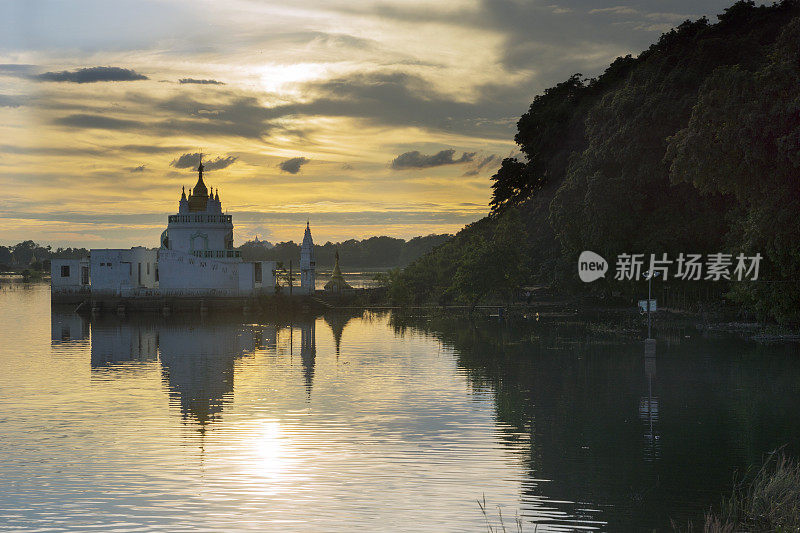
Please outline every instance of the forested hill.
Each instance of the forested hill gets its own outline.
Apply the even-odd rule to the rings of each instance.
[[[681,24],[636,57],[619,57],[597,78],[587,79],[578,73],[534,98],[529,110],[519,119],[516,140],[524,159],[506,159],[492,179],[491,215],[463,229],[456,237],[395,275],[391,293],[397,301],[473,301],[503,297],[522,284],[539,284],[599,294],[635,294],[634,284],[614,280],[612,275],[588,285],[577,280],[577,257],[582,250],[592,250],[613,262],[619,253],[718,253],[763,254],[759,283],[716,283],[714,292],[768,317],[789,323],[800,323],[800,76],[800,4],[794,0],[766,6],[740,1],[724,11],[713,24],[705,18]]]

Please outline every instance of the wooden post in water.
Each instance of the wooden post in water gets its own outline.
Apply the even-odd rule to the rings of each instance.
[[[651,338],[645,339],[645,358],[655,358],[656,354],[656,340]]]
[[[651,328],[652,286],[652,279],[659,274],[658,272],[648,271],[644,273],[648,282],[648,287],[647,312],[647,317],[648,329],[647,340],[652,338],[651,332]]]

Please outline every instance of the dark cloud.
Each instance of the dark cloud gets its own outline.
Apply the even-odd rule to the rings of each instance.
[[[316,50],[322,53],[335,54],[348,54],[354,52],[359,55],[363,55],[367,50],[380,56],[379,63],[383,65],[410,65],[434,67],[442,67],[443,63],[424,61],[410,55],[404,54],[392,47],[388,47],[377,40],[364,38],[341,33],[327,33],[326,32],[302,32],[294,34],[297,44]]]
[[[254,97],[228,90],[215,95],[216,101],[202,101],[184,93],[167,99],[157,100],[145,94],[130,94],[126,96],[126,105],[141,105],[143,111],[136,116],[157,116],[166,118],[145,122],[107,117],[98,110],[97,114],[79,113],[55,121],[59,124],[80,127],[138,131],[160,135],[230,136],[264,140],[276,129],[287,135],[286,119],[302,117],[347,117],[379,126],[411,126],[429,130],[457,131],[461,134],[506,140],[513,135],[515,122],[531,101],[519,88],[500,84],[477,87],[477,96],[473,102],[455,101],[451,96],[439,92],[424,78],[406,73],[381,71],[356,73],[343,77],[301,84],[297,87],[305,97],[305,101],[268,107]]]
[[[473,166],[468,170],[464,173],[464,176],[473,176],[477,175],[482,171],[489,165],[493,163],[500,163],[500,157],[492,153],[491,155],[481,158],[475,161]]]
[[[460,158],[454,159],[455,150],[451,149],[447,149],[434,154],[429,155],[416,151],[412,151],[401,154],[394,159],[391,163],[391,168],[396,170],[400,169],[417,168],[425,168],[469,162],[474,160],[475,152],[463,152]]]
[[[472,102],[456,101],[450,96],[440,92],[424,78],[403,72],[357,72],[344,77],[306,83],[299,87],[301,92],[309,98],[308,102],[270,107],[264,112],[270,119],[292,115],[305,116],[326,116],[349,117],[364,120],[381,126],[392,125],[412,126],[428,129],[449,131],[506,139],[513,135],[514,124],[530,103],[530,98],[517,87],[511,88],[504,85],[489,85],[477,88],[478,97]]]
[[[136,145],[108,146],[98,147],[93,145],[92,147],[78,146],[19,146],[7,144],[2,144],[0,147],[0,153],[31,154],[53,156],[108,156],[111,152],[120,154],[141,153],[145,154],[172,153],[178,152],[186,149],[185,147],[177,146],[166,146]]]
[[[308,218],[320,224],[327,223],[339,226],[356,225],[378,225],[382,227],[393,224],[428,224],[441,223],[466,224],[476,219],[475,209],[463,209],[453,210],[440,207],[417,210],[409,210],[403,209],[387,211],[379,210],[350,211],[346,210],[336,211],[323,211],[295,212],[277,211],[271,212],[237,211],[236,216],[239,223],[264,223],[262,224],[285,222],[299,223],[303,227]]]
[[[296,158],[291,158],[282,162],[278,165],[281,170],[288,173],[292,174],[296,174],[300,171],[302,166],[308,163],[310,160],[304,157],[294,157]]]
[[[141,122],[131,120],[114,118],[101,115],[87,114],[74,114],[64,117],[58,118],[53,121],[55,124],[77,128],[90,129],[125,130],[144,128],[145,124]]]
[[[23,105],[25,98],[21,96],[17,95],[8,95],[0,94],[0,107],[18,107]]]
[[[287,103],[269,107],[253,96],[244,96],[239,92],[221,88],[215,95],[215,101],[195,98],[198,95],[180,94],[164,99],[156,99],[144,93],[128,93],[125,98],[126,107],[140,106],[135,119],[108,117],[109,110],[91,106],[101,106],[100,102],[83,103],[80,109],[71,108],[72,102],[58,102],[51,108],[72,111],[71,115],[55,120],[57,124],[83,128],[136,131],[158,136],[189,135],[204,137],[225,136],[264,140],[275,131],[302,136],[302,132],[287,130],[286,119],[309,117],[347,117],[378,126],[410,126],[430,130],[456,131],[461,134],[506,140],[512,136],[516,120],[531,102],[522,90],[500,84],[477,87],[477,96],[473,102],[456,101],[449,95],[440,92],[424,78],[403,72],[378,71],[357,73],[332,79],[299,84],[298,89],[304,96],[304,102]],[[138,117],[161,117],[147,120]]]
[[[52,156],[107,156],[109,151],[105,149],[78,147],[72,146],[68,147],[46,146],[19,146],[4,144],[0,146],[0,153],[28,154]]]
[[[525,2],[517,0],[480,0],[468,7],[449,9],[413,4],[401,6],[384,3],[370,4],[366,8],[356,4],[346,9],[357,13],[422,25],[437,24],[494,33],[501,37],[500,51],[502,64],[511,72],[528,71],[535,73],[531,96],[577,72],[593,75],[600,74],[605,66],[618,55],[635,54],[644,49],[670,27],[678,25],[685,19],[695,19],[720,13],[731,4],[731,0],[709,0],[702,2],[691,0],[640,0],[615,6],[601,0],[556,0],[552,2]]]
[[[26,64],[0,64],[0,75],[10,76],[15,77],[26,77],[30,75],[36,68],[34,65]]]
[[[222,94],[228,97],[228,101],[209,103],[202,102],[183,94],[155,103],[158,108],[176,115],[176,118],[165,120],[155,126],[164,131],[190,133],[200,135],[212,135],[235,136],[250,138],[261,138],[269,133],[273,126],[269,121],[283,115],[264,106],[255,97],[241,96],[232,92]],[[150,100],[144,100],[144,103],[151,104]]]
[[[144,172],[146,168],[144,164],[142,165],[128,169],[133,173],[134,172]]]
[[[212,85],[224,85],[224,83],[213,79],[201,79],[187,78],[178,79],[180,84],[191,84]]]
[[[189,168],[198,167],[200,162],[202,159],[202,153],[197,152],[195,153],[186,153],[181,155],[175,159],[170,162],[170,166],[177,168]]]
[[[390,211],[378,210],[349,211],[347,210],[333,211],[313,210],[305,212],[288,212],[284,210],[270,211],[255,211],[239,210],[235,213],[236,223],[265,225],[286,223],[297,224],[301,235],[307,219],[319,225],[328,224],[339,227],[350,225],[377,225],[382,227],[393,224],[403,225],[420,224],[426,232],[425,226],[431,224],[448,223],[456,225],[463,225],[474,221],[476,217],[474,209],[449,209],[440,207],[439,209],[410,210],[403,209]],[[96,214],[89,214],[73,211],[62,211],[57,208],[52,211],[44,212],[19,209],[12,211],[0,210],[0,219],[9,218],[40,221],[51,221],[97,225],[97,229],[101,230],[109,223],[123,224],[130,229],[141,225],[152,233],[152,226],[163,223],[163,213],[153,213],[124,214],[120,213]]]
[[[234,156],[228,156],[224,157],[217,157],[216,159],[210,160],[204,163],[204,168],[208,170],[217,170],[225,168],[233,164],[238,158]]]
[[[203,104],[190,99],[176,98],[164,101],[157,101],[132,94],[128,99],[127,104],[142,104],[145,110],[141,116],[153,116],[158,111],[166,111],[174,117],[152,122],[146,122],[124,119],[116,119],[99,114],[79,113],[53,120],[55,124],[81,128],[140,131],[149,134],[169,135],[230,136],[260,139],[274,127],[266,120],[273,115],[257,102],[256,98],[235,98],[232,102],[221,104]]]
[[[627,14],[602,20],[587,11],[597,7],[604,7],[601,2],[591,0],[577,1],[583,5],[571,4],[568,9],[557,10],[554,6],[537,3],[520,3],[513,0],[482,0],[481,11],[485,16],[486,24],[504,34],[503,56],[502,60],[505,67],[512,70],[523,69],[537,69],[542,89],[560,81],[575,72],[596,73],[617,55],[626,52],[637,52],[648,45],[659,34],[649,31],[638,31],[630,27],[622,32],[619,25]]]
[[[36,80],[44,81],[82,83],[87,83],[111,81],[124,81],[147,80],[148,77],[134,71],[135,70],[116,67],[92,67],[88,68],[83,68],[72,71],[46,72],[35,76]]]
[[[175,146],[138,145],[130,144],[121,146],[117,149],[122,152],[133,152],[149,154],[168,153],[172,153],[186,149],[185,147]]]
[[[194,168],[198,167],[204,154],[197,152],[193,153],[186,153],[181,155],[170,163],[170,166],[177,168]],[[223,157],[219,156],[214,159],[208,159],[203,162],[204,169],[209,171],[222,169],[227,167],[234,163],[238,158],[234,156],[229,156]]]

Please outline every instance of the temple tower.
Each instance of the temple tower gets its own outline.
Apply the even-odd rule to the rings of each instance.
[[[308,221],[301,247],[300,267],[301,273],[301,293],[306,294],[314,294],[315,290],[315,258],[313,246],[313,241]]]
[[[161,236],[161,249],[180,251],[202,259],[211,259],[228,262],[241,262],[240,252],[234,249],[232,216],[223,213],[218,189],[209,191],[203,179],[204,166],[201,162],[197,169],[198,177],[196,185],[187,192],[182,190],[177,214],[168,216],[168,226]]]

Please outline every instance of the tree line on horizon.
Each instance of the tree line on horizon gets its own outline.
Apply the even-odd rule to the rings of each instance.
[[[54,248],[49,245],[43,246],[31,240],[25,240],[14,245],[8,246],[0,246],[0,271],[21,271],[26,269],[39,271],[49,269],[49,261],[54,258],[77,259],[89,256],[89,250],[85,248],[62,247]]]
[[[333,268],[336,250],[340,255],[340,267],[345,268],[392,268],[403,267],[453,237],[448,234],[433,234],[415,237],[407,241],[403,239],[384,236],[371,237],[363,240],[351,239],[336,243],[328,242],[323,245],[314,245],[316,264],[317,268]],[[83,248],[42,246],[30,239],[10,246],[0,246],[0,271],[48,270],[50,260],[55,258],[70,259],[78,259],[90,256],[90,250]],[[278,261],[288,268],[290,261],[298,267],[300,258],[300,245],[292,241],[282,242],[273,245],[264,241],[248,241],[238,247],[244,261]]]
[[[751,1],[739,1],[723,11],[714,25],[705,18],[685,22],[667,33],[637,57],[618,57],[599,77],[588,79],[577,73],[538,96],[518,122],[515,139],[524,157],[506,159],[493,177],[490,216],[467,226],[451,240],[392,276],[389,294],[398,302],[452,302],[507,298],[521,284],[549,286],[568,293],[641,297],[641,283],[615,281],[612,275],[589,285],[577,279],[577,258],[582,250],[593,250],[612,262],[620,254],[739,253],[764,255],[757,282],[686,282],[698,297],[703,294],[737,303],[760,318],[800,324],[800,85],[800,2],[785,0],[769,6],[757,6]]]
[[[314,244],[316,268],[333,268],[335,260],[335,252],[339,252],[341,268],[395,268],[405,266],[453,237],[448,234],[431,234],[426,236],[418,236],[407,241],[403,239],[384,236],[376,236],[361,240],[351,239],[336,243],[327,242],[323,245]],[[239,247],[244,261],[278,261],[288,268],[290,260],[296,268],[300,259],[300,244],[292,241],[280,242],[274,245],[260,241],[248,241]]]

